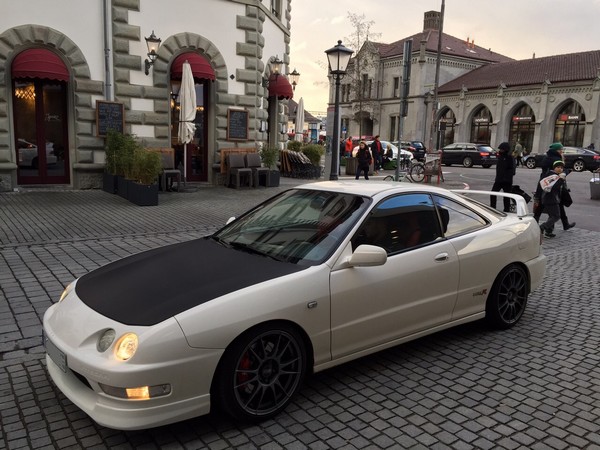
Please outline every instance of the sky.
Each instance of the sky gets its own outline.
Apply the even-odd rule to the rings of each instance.
[[[518,60],[555,55],[600,49],[600,0],[445,0],[443,32],[457,38],[474,40],[476,45]],[[301,75],[294,96],[294,100],[304,99],[305,109],[313,113],[326,112],[328,99],[327,60],[324,51],[336,45],[338,40],[346,41],[353,31],[347,14],[365,15],[365,20],[374,22],[370,30],[381,35],[376,41],[386,43],[394,42],[422,31],[424,13],[433,10],[440,11],[442,0],[346,0],[342,1],[326,0],[293,0],[291,14],[290,72],[295,68]]]

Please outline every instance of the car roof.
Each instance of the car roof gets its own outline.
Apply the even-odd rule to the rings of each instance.
[[[376,181],[374,180],[367,182],[363,180],[340,180],[336,181],[324,181],[305,184],[297,186],[296,189],[320,190],[324,191],[344,193],[348,194],[365,196],[373,198],[384,192],[396,192],[400,193],[421,192],[435,192],[449,194],[446,189],[434,186],[421,185],[413,186],[409,183],[398,183],[383,181]]]

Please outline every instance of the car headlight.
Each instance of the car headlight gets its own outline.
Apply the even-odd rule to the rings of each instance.
[[[68,296],[71,291],[73,290],[74,284],[73,282],[66,286],[61,295],[59,299],[59,302],[61,302],[64,298]]]
[[[115,346],[115,357],[120,360],[124,361],[128,360],[133,357],[138,347],[138,336],[134,333],[127,333],[120,337]]]

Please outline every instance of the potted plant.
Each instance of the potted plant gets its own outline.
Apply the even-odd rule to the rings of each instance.
[[[315,144],[304,145],[301,149],[302,153],[306,155],[309,159],[314,167],[312,177],[317,178],[321,177],[321,159],[324,153],[324,149],[321,145]]]
[[[133,178],[132,169],[133,158],[135,150],[140,147],[133,135],[127,135],[118,132],[114,132],[112,144],[116,147],[115,172],[117,176],[117,194],[126,199],[128,198],[128,187],[131,179]]]
[[[279,150],[275,147],[263,146],[259,152],[262,161],[265,166],[270,169],[267,184],[270,187],[274,187],[279,186],[280,182],[280,171],[278,170],[276,165],[279,158]]]
[[[158,205],[158,185],[157,180],[162,171],[162,163],[160,154],[157,152],[140,148],[136,148],[134,152],[131,167],[131,171],[132,181],[128,188],[128,198],[131,202],[141,206],[153,206]]]
[[[105,156],[105,170],[103,174],[103,191],[114,194],[117,192],[117,169],[119,153],[123,135],[113,130],[109,130],[106,137]]]

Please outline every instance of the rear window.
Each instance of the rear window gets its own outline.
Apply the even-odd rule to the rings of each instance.
[[[423,149],[424,147],[424,145],[420,142],[416,141],[412,141],[412,146],[416,148],[417,149]]]
[[[479,151],[483,151],[493,153],[495,153],[495,151],[492,147],[488,146],[479,146],[478,149]]]

